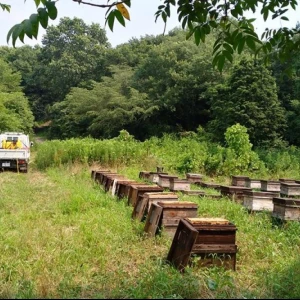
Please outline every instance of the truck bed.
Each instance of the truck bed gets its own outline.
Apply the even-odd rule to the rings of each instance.
[[[20,159],[25,159],[25,160],[29,159],[30,155],[30,151],[29,151],[25,149],[14,149],[10,150],[4,149],[0,149],[0,160]]]

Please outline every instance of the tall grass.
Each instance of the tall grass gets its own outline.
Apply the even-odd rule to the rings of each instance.
[[[233,149],[220,146],[220,145],[205,141],[201,141],[194,137],[189,137],[177,138],[170,135],[166,135],[159,139],[154,137],[144,142],[135,141],[134,139],[124,140],[116,138],[111,140],[98,140],[89,138],[83,139],[73,139],[62,141],[57,140],[45,142],[39,145],[35,161],[36,165],[40,170],[44,170],[49,167],[59,166],[69,164],[76,162],[92,164],[96,162],[104,166],[108,166],[119,167],[136,165],[143,169],[153,170],[157,166],[164,166],[167,171],[177,173],[182,176],[187,172],[194,172],[201,173],[209,177],[228,177],[232,175],[246,175],[253,178],[268,179],[278,179],[282,177],[288,177],[296,179],[300,179],[300,149],[293,147],[289,147],[281,150],[269,149],[271,150],[258,149],[250,154],[246,153],[247,157],[247,163],[241,164],[244,161],[242,157],[237,156]]]
[[[237,267],[236,272],[219,268],[202,268],[190,266],[183,275],[165,262],[172,241],[163,234],[149,239],[143,232],[144,223],[131,220],[132,207],[127,206],[126,202],[104,193],[102,189],[91,180],[90,173],[96,166],[91,167],[87,164],[74,164],[60,167],[49,168],[43,173],[31,169],[28,174],[6,173],[0,174],[0,185],[1,189],[0,210],[1,241],[0,246],[0,298],[172,298],[176,299],[191,298],[231,299],[236,298],[300,298],[299,279],[300,223],[291,221],[283,224],[274,221],[267,212],[249,214],[242,206],[227,199],[213,200],[208,197],[200,198],[179,194],[181,201],[192,201],[198,204],[198,217],[225,217],[237,226],[236,242],[238,246]],[[121,167],[120,171],[129,178],[136,173],[137,168]]]

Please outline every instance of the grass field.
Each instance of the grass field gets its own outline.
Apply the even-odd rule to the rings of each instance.
[[[27,175],[8,172],[0,173],[0,298],[136,298],[204,298],[218,299],[300,298],[300,222],[287,222],[282,224],[272,219],[269,213],[265,212],[249,214],[242,206],[227,199],[215,200],[180,194],[180,201],[193,201],[198,204],[198,215],[202,217],[225,217],[237,226],[236,244],[238,245],[237,270],[233,271],[215,267],[211,268],[188,267],[183,275],[165,262],[172,241],[163,234],[154,238],[147,237],[143,231],[144,224],[131,219],[132,207],[106,193],[90,179],[90,171],[97,166],[79,165],[75,164],[58,168],[51,168],[42,173],[32,167]],[[139,167],[116,169],[130,179],[138,179]]]

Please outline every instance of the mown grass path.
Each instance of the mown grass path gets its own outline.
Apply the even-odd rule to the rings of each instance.
[[[39,172],[31,168],[28,174],[22,174],[7,172],[0,174],[0,298],[238,298],[292,298],[300,295],[299,281],[300,277],[300,224],[293,222],[281,225],[273,223],[268,213],[249,214],[241,206],[226,199],[215,201],[180,195],[180,201],[194,201],[199,204],[198,216],[225,217],[237,225],[237,244],[239,248],[236,272],[216,268],[206,269],[188,268],[184,276],[164,262],[172,241],[163,235],[148,239],[143,233],[143,223],[131,220],[132,208],[127,206],[125,201],[120,201],[105,193],[90,178],[90,168],[85,166],[74,166],[51,169],[44,173]],[[123,169],[124,174],[138,174],[137,170]]]

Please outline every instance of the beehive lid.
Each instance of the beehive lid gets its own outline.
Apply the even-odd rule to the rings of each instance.
[[[159,173],[158,176],[162,178],[178,178],[178,176],[176,175],[171,175]]]
[[[158,192],[154,193],[156,192],[149,192],[151,193],[146,193],[143,195],[147,198],[152,199],[178,199],[178,195],[174,193],[170,193]]]
[[[168,201],[166,202],[158,202],[157,204],[162,207],[175,208],[197,208],[198,206],[199,205],[193,202],[183,201],[182,202],[176,201]]]
[[[186,219],[190,224],[195,225],[227,225],[231,223],[227,220],[222,218],[188,218]]]
[[[194,177],[199,178],[204,176],[202,174],[192,173],[186,173],[187,177]]]

